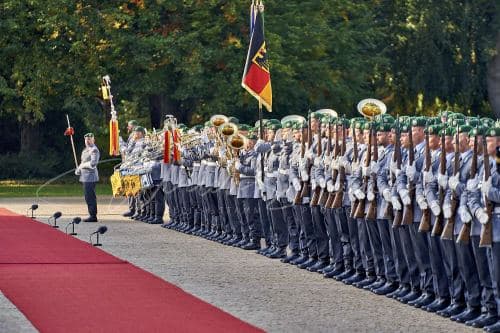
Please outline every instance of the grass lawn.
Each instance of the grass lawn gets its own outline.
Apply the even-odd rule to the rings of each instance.
[[[66,196],[83,196],[83,189],[81,183],[55,184],[51,184],[44,186],[41,184],[26,184],[15,182],[9,183],[3,181],[0,185],[0,198],[25,197],[36,197],[38,192],[38,196],[43,197]],[[96,189],[96,195],[111,195],[111,184],[97,184]]]

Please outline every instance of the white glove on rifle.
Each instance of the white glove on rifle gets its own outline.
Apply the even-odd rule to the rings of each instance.
[[[428,209],[428,205],[424,196],[420,195],[418,195],[416,199],[417,203],[422,211]]]
[[[336,192],[340,190],[340,181],[336,181],[334,187],[334,191]]]
[[[364,200],[365,198],[365,193],[359,189],[355,189],[353,193],[355,197],[359,200]]]
[[[433,215],[437,217],[441,213],[441,209],[437,201],[432,201],[430,204],[430,208],[433,214]]]
[[[390,169],[391,173],[395,175],[396,173],[397,168],[398,170],[397,166],[397,162],[392,160],[390,162]]]
[[[242,171],[240,170],[241,168],[241,163],[238,161],[236,161],[235,164],[235,169],[238,171]]]
[[[340,164],[339,159],[337,158],[333,159],[332,158],[331,168],[335,170],[339,170]]]
[[[397,196],[392,196],[391,202],[392,202],[393,209],[398,210],[398,211],[402,210],[402,206]]]
[[[438,175],[438,182],[439,186],[443,189],[446,189],[448,185],[448,176],[440,173]]]
[[[477,219],[478,219],[480,223],[484,225],[488,223],[489,218],[488,215],[483,208],[480,208],[476,210],[475,215]]]
[[[316,180],[312,179],[314,180],[311,180],[311,188],[314,189],[317,187],[317,183]]]
[[[354,203],[356,199],[351,188],[350,190],[349,188],[348,192],[349,200],[352,202],[350,203]]]
[[[481,186],[481,190],[482,194],[488,198],[488,194],[492,186],[492,177],[490,176],[487,180],[483,182]]]
[[[464,223],[470,223],[472,219],[472,217],[471,215],[465,206],[461,206],[458,208],[458,212],[460,216],[461,221]]]
[[[312,164],[316,167],[320,167],[319,166],[321,163],[321,158],[319,157],[315,157],[314,159],[314,163]]]
[[[457,172],[457,174],[449,178],[448,183],[449,186],[451,190],[455,191],[457,187],[460,182],[459,178],[459,174]]]
[[[443,207],[443,214],[445,219],[447,219],[451,218],[452,212],[451,210],[451,206],[449,204],[445,204]]]
[[[406,168],[405,173],[406,171],[406,175],[409,181],[415,181],[416,169],[415,162],[416,164],[415,160],[411,165],[407,165]]]
[[[294,178],[292,182],[293,188],[294,186],[295,191],[299,192],[301,188],[301,184],[300,181],[296,178]]]
[[[375,196],[373,192],[371,191],[369,191],[367,195],[367,200],[371,202],[372,201],[375,199]]]
[[[352,166],[351,162],[349,162],[347,158],[343,157],[342,164],[345,170],[345,173],[348,174],[352,174]]]
[[[352,171],[360,169],[359,168],[359,162],[354,162],[354,160],[351,164],[351,170],[350,170],[352,174]]]
[[[424,183],[429,184],[427,183],[431,183],[434,180],[434,176],[432,172],[433,171],[423,171],[423,175]]]
[[[362,176],[364,177],[368,177],[370,174],[370,168],[363,165],[362,168]]]
[[[307,182],[309,179],[309,175],[308,173],[304,171],[301,175],[301,177],[302,181]]]
[[[473,179],[469,179],[467,182],[467,187],[466,185],[467,190],[471,192],[477,190],[479,187],[479,180],[477,176],[477,174]]]
[[[387,188],[383,190],[382,194],[386,202],[391,202],[391,190],[388,188]]]
[[[403,189],[399,191],[399,193],[401,198],[402,204],[406,206],[411,204],[411,200],[409,196],[409,191],[407,189]]]
[[[371,161],[370,166],[370,170],[372,174],[377,174],[380,169],[380,167],[379,163],[375,161]]]
[[[81,170],[79,165],[75,170],[75,175],[81,175]]]
[[[320,188],[322,188],[322,189],[326,187],[326,181],[324,179],[320,179],[318,183],[319,183]]]
[[[332,192],[334,192],[334,185],[332,180],[329,180],[326,185],[327,191],[331,193]]]

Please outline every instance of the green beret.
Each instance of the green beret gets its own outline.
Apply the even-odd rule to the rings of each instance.
[[[93,138],[94,136],[95,135],[91,132],[87,133],[84,135],[84,138],[90,137]]]
[[[498,127],[492,127],[488,129],[487,128],[486,133],[485,131],[487,137],[500,137],[500,128]]]
[[[361,120],[362,122],[363,118],[359,117],[354,117],[356,118],[352,118],[348,121],[350,122],[350,126],[354,128],[355,127],[357,122]]]
[[[473,127],[468,125],[460,125],[458,128],[460,133],[464,133],[468,135],[472,131]]]
[[[410,130],[410,126],[408,124],[404,123],[405,124],[401,124],[400,127],[400,132],[403,133],[408,133]]]
[[[486,117],[484,117],[480,119],[481,122],[483,126],[490,128],[488,127],[494,127],[495,121],[493,119]]]
[[[316,112],[312,112],[311,114],[311,118],[314,119],[320,120],[323,116],[321,113]]]
[[[251,140],[256,140],[258,139],[257,135],[253,132],[252,132],[248,134],[247,138]]]
[[[241,124],[238,126],[239,130],[244,131],[248,131],[250,130],[250,126],[247,124]]]
[[[465,119],[461,118],[456,118],[451,121],[451,126],[455,127],[465,125]]]
[[[439,133],[439,135],[451,136],[455,135],[455,128],[451,127],[448,127],[441,129]]]
[[[266,125],[269,121],[269,119],[262,119],[262,123],[264,128],[266,127]],[[257,128],[261,127],[260,126],[260,122],[258,119],[255,123],[254,127]]]
[[[388,124],[394,123],[395,121],[394,117],[392,115],[388,114],[382,114],[376,117],[375,116],[375,120],[379,123]]]
[[[138,124],[139,123],[135,120],[129,120],[128,123],[128,125],[133,126],[137,126]]]
[[[207,128],[212,126],[211,122],[210,121],[206,121],[204,124],[204,127]]]
[[[465,124],[470,126],[475,127],[481,124],[479,118],[475,117],[470,117],[466,119]]]
[[[347,128],[350,127],[350,120],[345,118],[339,118],[338,123],[340,125]]]
[[[443,126],[441,125],[432,125],[427,127],[426,128],[426,132],[430,135],[440,135],[440,133],[443,128]]]
[[[364,129],[364,124],[365,122],[361,120],[359,120],[355,122],[355,128],[358,129]]]
[[[442,111],[438,111],[440,112],[438,113],[440,117],[442,117],[449,118],[453,113],[452,111],[446,110],[440,110]]]
[[[203,125],[202,125],[199,124],[195,125],[191,128],[194,129],[195,131],[199,131],[198,132],[202,130],[203,129]]]
[[[377,128],[377,131],[382,132],[390,132],[394,126],[393,124],[389,123],[380,123]]]
[[[144,127],[140,126],[136,126],[134,129],[135,132],[141,132],[142,134],[146,134],[146,131]]]
[[[372,126],[372,123],[370,122],[365,122],[363,125],[363,130],[370,130]]]
[[[411,126],[418,127],[425,127],[427,124],[427,119],[424,117],[414,117],[416,118],[412,118],[411,122]]]
[[[450,115],[449,119],[461,119],[465,120],[466,116],[460,113],[452,113],[452,115]]]
[[[483,136],[486,130],[487,129],[481,126],[478,126],[473,128],[471,129],[473,130],[469,131],[469,136]]]
[[[440,125],[441,123],[441,119],[438,117],[429,117],[428,119],[427,117],[428,125]]]
[[[292,128],[294,130],[301,130],[303,127],[303,123],[301,122],[293,122],[292,125],[291,129]]]
[[[232,116],[228,118],[228,122],[234,123],[234,124],[238,125],[239,123],[239,122],[238,118],[237,118],[233,116]]]
[[[407,116],[401,116],[399,117],[399,121],[401,124],[405,124],[409,122],[407,121],[410,121],[411,117]]]

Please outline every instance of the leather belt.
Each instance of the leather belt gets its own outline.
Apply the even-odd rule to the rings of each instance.
[[[240,174],[240,179],[247,178],[255,178],[255,176],[243,175]]]

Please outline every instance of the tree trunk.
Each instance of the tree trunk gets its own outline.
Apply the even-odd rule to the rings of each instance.
[[[21,134],[20,143],[20,152],[35,152],[39,151],[40,147],[40,128],[38,123],[34,125],[24,121],[21,125],[21,129],[20,134]]]
[[[496,51],[497,49],[496,55],[493,57],[488,65],[488,72],[487,76],[488,92],[489,99],[492,109],[495,114],[497,118],[500,118],[500,31],[497,36]]]

